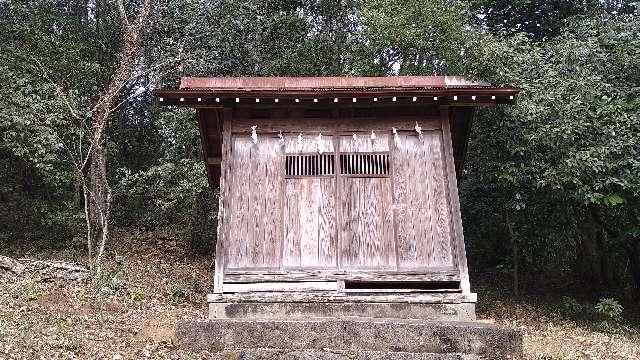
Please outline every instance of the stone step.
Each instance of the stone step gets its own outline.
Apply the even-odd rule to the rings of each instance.
[[[397,352],[361,351],[312,350],[268,349],[254,349],[252,350],[245,350],[225,351],[216,354],[218,359],[231,360],[335,360],[481,360],[480,356],[476,355],[421,353]]]
[[[216,319],[307,319],[311,317],[316,318],[352,318],[356,317],[369,318],[417,319],[431,321],[475,321],[475,304],[471,303],[448,304],[442,303],[410,303],[334,302],[275,302],[269,303],[263,302],[215,303],[211,302],[209,306],[209,319]]]
[[[176,338],[180,346],[194,350],[207,350],[215,353],[227,350],[242,350],[247,351],[256,349],[283,350],[302,350],[369,351],[387,353],[415,353],[480,355],[490,358],[506,358],[522,354],[522,336],[519,331],[503,326],[473,322],[443,322],[396,319],[328,319],[284,320],[214,319],[199,321],[190,320],[178,322],[176,326]]]

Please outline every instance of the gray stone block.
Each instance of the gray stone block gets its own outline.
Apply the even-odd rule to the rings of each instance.
[[[491,324],[467,322],[439,322],[393,319],[319,319],[297,320],[253,320],[219,319],[203,321],[181,321],[177,323],[176,334],[179,345],[196,350],[205,350],[216,352],[232,350],[271,349],[307,350],[366,351],[397,353],[401,352],[418,353],[481,355],[490,358],[506,358],[510,356],[517,356],[522,353],[522,336],[520,332],[510,328]]]
[[[297,319],[320,318],[386,318],[432,320],[441,321],[475,321],[475,303],[442,304],[398,303],[355,303],[351,302],[339,303],[282,302],[278,303],[254,303],[245,302],[241,303],[209,303],[209,319]]]

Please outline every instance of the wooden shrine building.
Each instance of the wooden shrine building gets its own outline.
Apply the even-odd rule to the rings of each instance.
[[[262,308],[244,307],[241,316],[269,316],[275,313],[288,316],[317,316],[328,313],[332,315],[389,317],[389,310],[397,315],[398,308],[344,307],[344,304],[413,304],[423,306],[438,304],[453,308],[454,312],[410,311],[403,317],[459,319],[474,319],[476,298],[470,289],[459,204],[457,180],[461,175],[469,129],[477,107],[514,102],[520,89],[497,87],[459,77],[423,76],[418,77],[232,78],[183,78],[179,89],[155,91],[162,105],[196,108],[209,182],[212,187],[220,187],[219,218],[213,290],[209,296],[211,318],[240,316],[230,305],[278,303],[280,307]],[[326,304],[319,309],[308,304]]]

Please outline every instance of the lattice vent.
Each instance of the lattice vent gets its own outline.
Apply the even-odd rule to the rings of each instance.
[[[293,177],[305,177],[320,176],[335,175],[335,154],[312,154],[306,155],[287,155],[285,159],[286,176]]]
[[[344,154],[340,154],[340,167],[342,175],[353,176],[389,176],[389,153],[346,153]]]

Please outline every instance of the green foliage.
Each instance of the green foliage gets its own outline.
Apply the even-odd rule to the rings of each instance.
[[[124,274],[118,270],[114,271],[106,269],[97,274],[93,274],[92,278],[93,280],[93,284],[99,296],[103,298],[107,298],[117,294],[122,290],[125,289],[125,281]]]
[[[622,305],[615,299],[611,298],[602,298],[596,303],[595,308],[596,312],[607,320],[617,323],[622,320],[622,314],[624,309]]]
[[[205,289],[201,278],[193,274],[187,281],[183,281],[172,284],[169,290],[169,294],[171,297],[174,303],[179,304],[191,301],[193,300],[196,294],[202,294]]]
[[[178,304],[188,301],[190,289],[189,288],[186,284],[180,283],[179,283],[171,285],[170,294],[173,301]]]
[[[32,301],[37,299],[41,296],[43,292],[43,288],[40,282],[36,280],[32,279],[23,284],[21,291],[21,296],[22,300],[27,301]]]
[[[152,90],[158,87],[175,87],[180,76],[387,75],[471,75],[498,85],[510,84],[524,89],[516,104],[479,110],[473,123],[460,190],[471,268],[513,270],[509,224],[520,248],[517,259],[526,275],[571,269],[580,274],[589,263],[615,267],[613,279],[623,279],[624,266],[637,250],[639,220],[640,184],[640,63],[639,10],[628,1],[518,1],[484,0],[393,1],[385,0],[308,1],[294,0],[245,1],[157,0],[135,66],[138,77],[128,82],[113,114],[107,138],[108,175],[113,194],[113,225],[151,229],[170,228],[180,231],[195,252],[212,252],[217,219],[218,191],[209,187],[201,157],[201,145],[193,111],[154,108]],[[84,245],[83,208],[80,184],[69,159],[80,151],[77,139],[88,131],[84,119],[116,66],[122,28],[113,2],[68,2],[40,0],[0,2],[0,82],[0,249],[17,252],[16,244],[66,249],[64,257],[77,260]],[[117,273],[96,281],[105,296],[124,289]],[[174,298],[184,301],[195,284],[177,284]],[[585,238],[598,245],[596,259],[587,259]]]
[[[140,288],[131,288],[133,289],[129,289],[129,298],[134,301],[142,301],[145,297],[145,293],[144,289]]]
[[[581,15],[595,16],[606,11],[631,12],[634,8],[624,1],[609,1],[591,0],[583,1],[551,0],[469,0],[469,4],[475,14],[475,18],[478,24],[489,29],[496,34],[506,34],[521,33],[538,40],[546,39],[556,36],[561,33],[568,20],[573,17]]]
[[[470,243],[471,259],[477,256],[473,251],[483,251],[482,256],[490,258],[505,256],[486,238],[505,237],[505,213],[515,225],[525,268],[545,271],[571,268],[580,273],[593,262],[621,263],[626,255],[621,249],[622,237],[615,235],[628,224],[638,224],[637,200],[640,196],[640,148],[637,140],[640,136],[640,108],[637,101],[640,69],[636,59],[640,51],[640,40],[635,36],[640,30],[640,24],[636,16],[604,14],[595,18],[572,18],[554,38],[540,42],[531,40],[521,34],[506,38],[487,37],[482,39],[483,46],[472,47],[469,55],[473,62],[469,68],[479,77],[497,84],[508,84],[524,88],[515,106],[490,108],[479,112],[472,131],[461,194],[466,236]],[[583,254],[582,243],[586,236],[600,239],[596,255]],[[622,267],[607,268],[611,278],[622,279]]]
[[[563,296],[561,305],[564,312],[570,315],[576,315],[582,313],[583,309],[583,306],[578,302],[574,298],[566,296]]]
[[[463,1],[431,1],[427,2],[415,0],[402,2],[386,0],[367,1],[362,9],[357,33],[352,41],[353,52],[350,65],[353,73],[361,75],[388,75],[455,74],[464,73],[465,54],[476,35],[475,29],[470,29],[468,12]]]
[[[592,304],[584,304],[579,302],[575,299],[567,296],[563,296],[561,300],[561,312],[567,316],[573,319],[579,320],[592,319],[595,313],[594,308]]]

